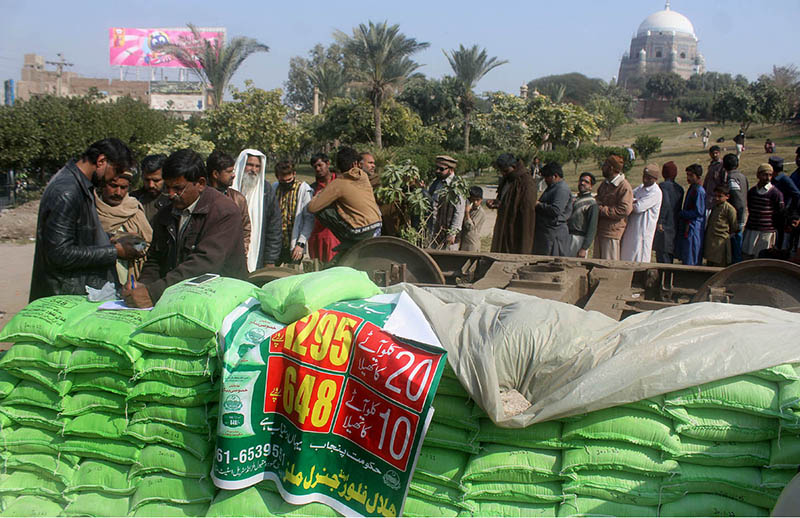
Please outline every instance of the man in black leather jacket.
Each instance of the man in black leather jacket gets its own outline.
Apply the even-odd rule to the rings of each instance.
[[[94,188],[132,168],[135,164],[130,150],[121,140],[110,138],[93,143],[77,160],[71,161],[55,174],[46,187],[40,202],[37,225],[37,235],[29,301],[48,296],[63,294],[86,295],[86,285],[100,290],[107,281],[115,282],[115,264],[118,259],[135,259],[145,254],[124,243],[111,243],[108,236],[103,230],[96,210]]]

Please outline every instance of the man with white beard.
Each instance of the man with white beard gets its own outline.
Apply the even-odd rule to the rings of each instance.
[[[265,178],[266,156],[259,151],[254,149],[245,149],[239,155],[235,163],[234,172],[233,187],[246,197],[251,224],[250,244],[247,256],[248,271],[253,271],[264,266],[274,265],[280,253],[281,241],[281,219],[273,188]]]

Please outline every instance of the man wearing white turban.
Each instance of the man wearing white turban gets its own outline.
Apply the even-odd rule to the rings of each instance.
[[[252,149],[245,149],[239,154],[234,167],[234,180],[233,187],[244,195],[247,201],[252,230],[250,236],[250,244],[247,256],[248,271],[253,271],[266,265],[271,265],[276,262],[280,253],[281,241],[281,224],[280,213],[271,184],[265,181],[266,156],[258,150]]]

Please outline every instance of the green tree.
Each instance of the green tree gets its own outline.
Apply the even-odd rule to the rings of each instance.
[[[334,35],[343,48],[345,54],[350,56],[356,65],[357,77],[355,84],[364,87],[373,107],[375,145],[378,149],[382,148],[381,108],[385,101],[392,97],[394,93],[400,89],[406,79],[421,66],[409,58],[410,56],[428,47],[430,43],[420,42],[401,33],[398,25],[388,25],[386,21],[376,24],[369,20],[368,25],[361,24],[353,29],[351,37],[341,31],[336,31]]]
[[[501,92],[496,92],[489,95],[491,107],[488,112],[476,114],[475,127],[480,131],[484,144],[491,149],[507,151],[517,151],[529,153],[535,144],[531,129],[528,125],[528,101],[517,96]]]
[[[628,107],[631,101],[621,100],[609,95],[594,94],[590,99],[586,109],[596,117],[597,125],[607,140],[611,140],[614,130],[627,123],[631,120],[628,114]]]
[[[344,95],[347,80],[344,69],[340,64],[332,61],[326,61],[316,68],[308,68],[306,71],[312,85],[318,89],[320,98],[320,111],[323,111],[328,102],[334,98]]]
[[[756,82],[751,85],[750,90],[755,103],[755,109],[759,116],[760,122],[777,123],[789,118],[791,106],[788,89],[779,87],[771,77],[767,76],[761,76]]]
[[[477,44],[468,49],[459,44],[459,50],[443,51],[449,62],[462,89],[459,107],[464,114],[464,152],[469,153],[470,137],[470,127],[471,115],[475,108],[475,96],[473,90],[478,82],[491,70],[509,62],[505,60],[500,60],[496,56],[489,58],[485,49],[480,49]]]
[[[556,146],[577,146],[596,137],[599,131],[593,116],[580,106],[566,103],[554,103],[545,96],[539,96],[526,100],[514,95],[498,92],[490,95],[491,109],[488,113],[480,113],[476,118],[476,127],[480,130],[485,143],[489,148],[507,151],[516,151],[524,155],[530,155],[534,149],[546,143]]]
[[[553,89],[559,87],[556,85],[564,85],[564,90],[563,95],[559,102],[566,102],[575,104],[584,105],[588,102],[592,94],[602,93],[605,87],[605,83],[602,79],[596,78],[590,78],[580,73],[574,72],[572,73],[547,76],[535,79],[528,82],[528,97],[534,96],[534,91],[538,91],[553,98]]]
[[[727,73],[709,72],[701,74],[694,74],[687,80],[686,84],[687,90],[692,91],[717,92],[736,84],[732,75]]]
[[[718,122],[723,125],[727,122],[738,122],[744,131],[747,131],[751,123],[757,121],[759,116],[755,99],[749,89],[736,85],[734,85],[723,90],[717,95],[712,108],[714,119]]]
[[[162,139],[171,133],[177,121],[162,112],[150,109],[145,103],[125,97],[109,102],[95,92],[86,96],[69,98],[50,96],[36,96],[27,101],[17,103],[13,106],[0,107],[0,167],[30,175],[36,182],[43,183],[69,160],[78,156],[93,142],[108,137],[116,137],[127,143],[138,158],[143,157],[149,145]]]
[[[374,119],[371,115],[372,106],[366,99],[358,99],[336,98],[331,101],[322,116],[310,121],[309,130],[317,144],[322,145],[337,142],[344,142],[352,145],[369,143],[374,135]],[[425,127],[418,115],[405,106],[393,100],[389,100],[381,106],[381,119],[383,123],[383,137],[387,146],[399,146],[424,143],[439,144],[443,138],[443,134],[434,127]]]
[[[581,106],[567,103],[554,103],[542,95],[528,101],[527,125],[532,143],[537,146],[547,143],[554,147],[565,146],[578,146],[583,142],[591,141],[600,133],[595,118]]]
[[[646,162],[650,156],[661,151],[661,148],[663,143],[662,139],[656,136],[639,135],[631,146],[642,160]]]
[[[396,225],[399,236],[417,246],[424,247],[430,246],[434,236],[429,235],[427,231],[427,224],[433,213],[430,198],[423,193],[424,175],[420,174],[420,169],[409,161],[398,164],[388,164],[384,169],[381,175],[381,186],[376,191],[376,197],[381,204],[391,205],[392,211],[397,217]],[[442,198],[444,203],[456,204],[459,199],[467,196],[468,186],[462,176],[455,176],[453,180],[443,188]]]
[[[645,87],[646,95],[651,98],[671,100],[676,98],[683,94],[686,89],[686,80],[674,72],[666,73],[661,72],[653,75],[648,78]]]
[[[182,149],[189,148],[197,152],[205,158],[214,150],[214,143],[205,139],[199,134],[192,131],[187,123],[179,122],[172,133],[158,142],[150,144],[147,148],[147,154],[157,154],[162,153],[168,155],[175,151]]]
[[[287,122],[287,107],[281,103],[282,91],[278,89],[267,91],[254,87],[251,81],[245,81],[245,90],[232,89],[233,102],[227,103],[207,114],[202,123],[206,139],[212,141],[216,148],[235,154],[246,148],[258,149],[274,160],[279,156],[296,154],[299,148],[299,137],[297,129]]]
[[[460,87],[456,79],[450,76],[446,76],[440,80],[426,78],[420,74],[415,74],[406,83],[397,100],[410,108],[418,114],[425,126],[437,128],[444,132],[445,136],[444,146],[449,149],[459,149],[463,143],[462,126],[463,115],[458,107],[458,100]]]
[[[345,94],[348,75],[341,46],[334,43],[326,47],[318,43],[308,52],[307,57],[295,56],[290,58],[288,78],[284,83],[285,93],[284,102],[304,113],[311,113],[313,106],[313,94],[314,86],[318,86],[323,103],[331,99]]]
[[[181,64],[195,72],[210,90],[214,109],[221,107],[225,90],[231,79],[243,62],[252,54],[258,52],[269,52],[269,47],[252,38],[246,37],[234,37],[227,44],[222,40],[209,41],[203,38],[197,28],[191,24],[186,24],[194,37],[178,44],[169,44],[162,47],[164,52],[172,54]]]

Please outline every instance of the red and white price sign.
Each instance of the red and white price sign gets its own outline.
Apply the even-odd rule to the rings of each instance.
[[[349,439],[361,447],[391,464],[398,469],[405,471],[408,463],[420,416],[384,398],[351,378],[347,380],[341,406],[334,426],[333,433]]]
[[[351,376],[359,380],[379,393],[418,412],[423,408],[440,361],[441,356],[395,339],[376,325],[366,322],[356,337],[352,364],[349,372]]]

